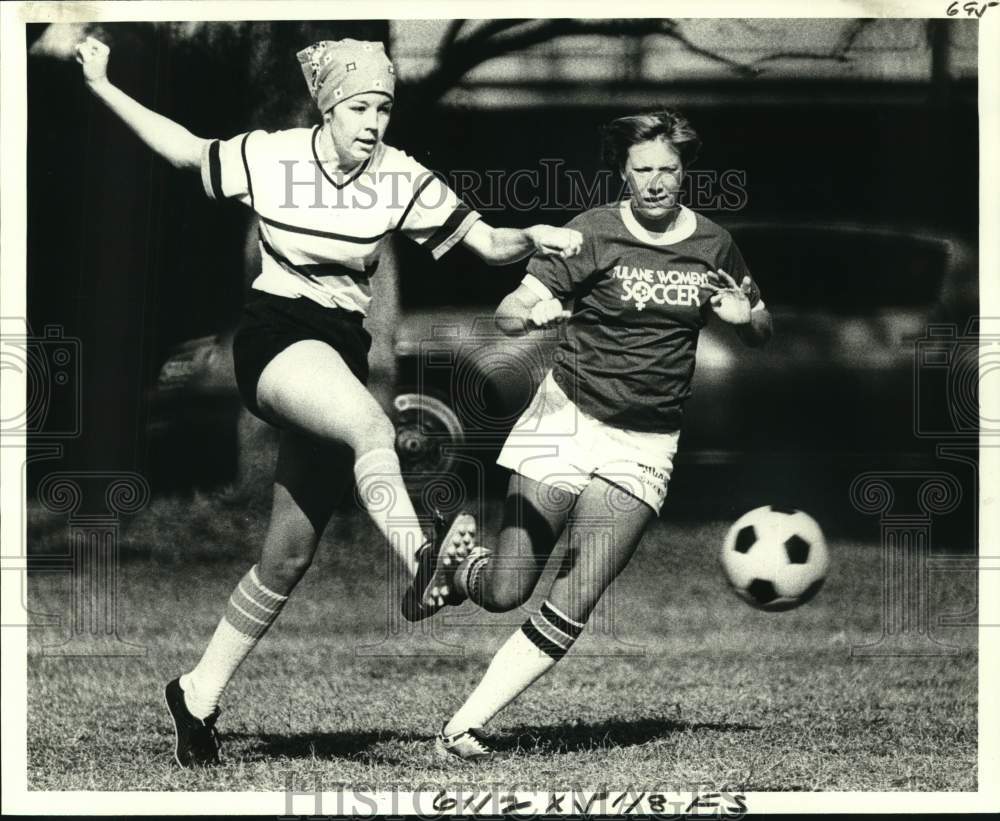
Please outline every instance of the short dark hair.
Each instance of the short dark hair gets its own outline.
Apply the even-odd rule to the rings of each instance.
[[[657,139],[664,139],[679,153],[684,169],[693,163],[701,149],[701,139],[683,114],[673,110],[666,109],[653,112],[617,118],[602,128],[602,155],[604,162],[617,171],[623,171],[627,160],[629,150],[633,145]]]

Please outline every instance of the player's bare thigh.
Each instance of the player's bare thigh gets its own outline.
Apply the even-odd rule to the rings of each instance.
[[[635,552],[645,531],[656,515],[653,509],[619,487],[597,476],[584,488],[568,520],[569,535],[567,548],[547,599],[558,609],[580,623],[585,622],[608,587],[628,564]]]
[[[263,370],[257,384],[257,401],[262,410],[281,425],[325,439],[343,442],[352,447],[357,455],[376,448],[390,448],[394,446],[395,432],[391,422],[375,399],[351,371],[339,353],[326,343],[316,340],[302,340],[289,346],[271,360]]]

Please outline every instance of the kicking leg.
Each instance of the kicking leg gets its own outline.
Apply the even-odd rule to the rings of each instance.
[[[286,430],[281,435],[270,523],[259,563],[253,566],[234,589],[223,617],[196,668],[167,685],[167,702],[174,720],[177,737],[175,756],[181,767],[218,762],[218,744],[214,731],[220,697],[235,671],[274,622],[292,590],[308,568],[335,504],[349,487],[350,450],[343,445],[332,445]]]
[[[291,345],[279,354],[266,366],[258,382],[257,393],[258,404],[268,415],[284,424],[326,440],[346,443],[355,452],[354,474],[361,502],[412,578],[417,572],[417,552],[426,539],[403,481],[399,460],[395,450],[395,431],[391,421],[362,383],[354,376],[341,356],[330,345],[314,340],[304,340]]]
[[[652,509],[637,501],[632,505],[611,504],[610,497],[619,492],[604,480],[596,478],[583,490],[569,518],[570,542],[566,557],[546,602],[498,651],[480,683],[451,720],[445,724],[437,746],[462,757],[477,758],[476,751],[484,742],[475,734],[468,739],[468,729],[482,727],[562,658],[582,632],[586,620],[606,588],[631,559],[645,529],[655,514]]]

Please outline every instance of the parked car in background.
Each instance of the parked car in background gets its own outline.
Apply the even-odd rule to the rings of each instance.
[[[960,338],[977,309],[977,266],[975,248],[961,239],[920,229],[824,222],[797,223],[759,221],[726,223],[756,276],[774,320],[775,337],[762,349],[746,349],[728,326],[711,321],[700,336],[692,397],[686,407],[678,467],[757,466],[758,472],[779,471],[789,478],[804,470],[854,471],[879,464],[914,464],[927,455],[928,446],[915,428],[919,403],[946,405],[948,392],[918,396],[914,347],[932,325],[948,324]],[[500,335],[491,322],[494,304],[403,311],[395,339],[401,387],[396,403],[401,458],[412,473],[447,470],[455,454],[468,453],[491,464],[507,432],[525,407],[550,364],[560,329],[513,338]]]

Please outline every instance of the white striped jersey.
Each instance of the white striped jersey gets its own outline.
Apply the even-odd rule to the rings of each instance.
[[[262,268],[251,287],[280,296],[309,298],[323,305],[366,313],[371,300],[370,278],[374,273],[387,236],[400,231],[439,258],[463,238],[480,216],[461,201],[450,188],[417,161],[396,148],[380,143],[366,162],[350,175],[331,175],[316,154],[319,126],[273,132],[253,131],[225,141],[213,140],[206,145],[201,162],[201,179],[207,195],[214,199],[233,198],[251,207],[259,217],[259,238]]]

